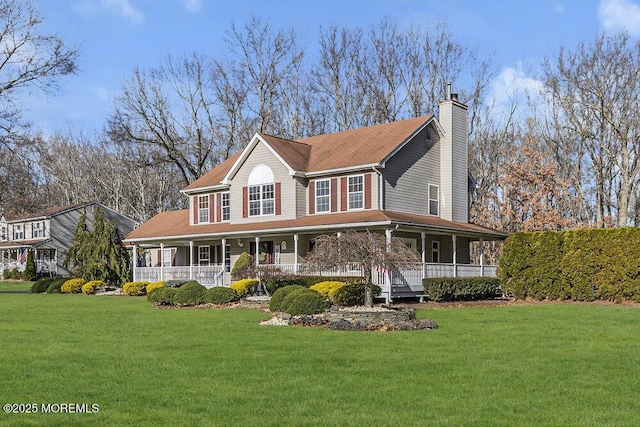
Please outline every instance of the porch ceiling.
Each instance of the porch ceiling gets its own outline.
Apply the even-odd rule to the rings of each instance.
[[[452,222],[439,218],[387,211],[373,210],[338,213],[321,215],[311,215],[292,220],[267,221],[241,224],[221,223],[189,225],[189,210],[163,212],[157,215],[127,235],[123,241],[130,244],[156,243],[169,241],[178,242],[239,238],[288,234],[312,234],[333,232],[348,229],[381,229],[396,228],[400,230],[436,234],[454,234],[472,239],[502,240],[508,236],[501,232],[473,224]]]
[[[16,241],[0,242],[0,249],[10,249],[31,248],[35,248],[46,242],[50,241],[51,239],[48,238],[44,239],[38,239],[30,240]]]

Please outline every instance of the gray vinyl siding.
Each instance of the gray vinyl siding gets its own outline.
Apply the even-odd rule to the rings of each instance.
[[[272,153],[262,142],[258,142],[238,171],[232,179],[230,193],[231,191],[231,223],[245,223],[274,221],[290,219],[295,219],[297,213],[296,200],[296,182],[289,174],[288,170]],[[243,187],[247,186],[249,176],[254,167],[263,164],[270,168],[274,176],[274,180],[281,183],[281,215],[260,216],[243,218]]]
[[[440,154],[438,136],[434,129],[430,129],[431,141],[427,140],[427,129],[423,129],[397,153],[387,161],[386,166],[382,171],[384,179],[384,210],[396,211],[424,215],[428,215],[428,184],[440,185]]]
[[[306,216],[307,212],[308,194],[308,182],[310,181],[300,178],[295,178],[296,204],[296,218],[300,218]]]
[[[440,191],[442,200],[440,201],[441,211],[441,217],[451,221],[468,223],[468,146],[467,109],[452,101],[440,103],[440,121],[446,135],[441,142],[441,180],[441,186]]]

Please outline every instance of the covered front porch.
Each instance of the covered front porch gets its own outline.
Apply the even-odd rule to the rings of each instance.
[[[340,232],[335,229],[326,229],[324,233],[315,232],[270,233],[248,235],[244,233],[224,236],[194,236],[190,238],[162,239],[158,242],[142,241],[133,243],[133,252],[136,256],[133,271],[134,281],[196,280],[205,286],[228,286],[232,283],[231,268],[242,252],[248,252],[260,276],[265,272],[292,275],[308,275],[326,277],[365,277],[363,270],[358,265],[347,265],[340,269],[319,271],[305,263],[304,256],[313,248],[315,238],[321,234]],[[450,234],[440,230],[421,231],[412,226],[381,228],[368,227],[361,229],[385,234],[388,240],[394,237],[401,239],[405,244],[419,253],[422,261],[402,269],[388,270],[374,268],[371,275],[374,283],[382,288],[382,297],[389,303],[395,298],[419,296],[423,294],[422,279],[429,277],[495,277],[496,265],[485,265],[482,250],[485,238],[471,233]],[[470,264],[470,246],[473,241],[480,249],[479,264]]]
[[[48,240],[39,240],[35,241],[13,242],[4,243],[0,245],[0,274],[4,274],[5,271],[11,271],[15,270],[21,273],[25,270],[27,261],[28,253],[33,253],[34,262],[36,267],[36,273],[39,275],[49,275],[53,277],[57,274],[57,253],[56,249],[48,248],[45,244]]]

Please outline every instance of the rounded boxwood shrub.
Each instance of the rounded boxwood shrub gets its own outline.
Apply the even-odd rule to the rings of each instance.
[[[59,278],[54,280],[53,280],[48,287],[46,291],[46,293],[50,294],[55,293],[62,293],[61,288],[64,283],[68,280],[70,279],[66,278]]]
[[[162,287],[164,287],[166,282],[164,281],[157,281],[159,282],[155,282],[149,283],[146,287],[146,293],[147,295],[153,290]]]
[[[93,280],[95,281],[90,281],[82,285],[82,293],[86,295],[88,295],[95,294],[96,290],[101,287],[104,286],[104,282],[103,282],[99,280]]]
[[[365,290],[365,284],[361,283],[352,283],[338,289],[334,295],[335,302],[340,305],[347,306],[356,306],[364,304]],[[381,292],[381,288],[377,285],[371,284],[373,297],[379,296]]]
[[[231,284],[230,287],[232,289],[241,297],[247,296],[248,295],[252,295],[256,291],[258,283],[259,283],[258,279],[242,279]]]
[[[283,311],[282,306],[283,300],[292,292],[299,289],[309,290],[303,286],[299,285],[288,285],[290,286],[285,286],[276,290],[271,297],[270,303],[269,307],[270,311],[275,312]]]
[[[211,304],[224,304],[232,302],[238,299],[238,294],[234,289],[218,286],[220,287],[213,287],[205,290],[203,294],[203,302]]]
[[[282,311],[283,311],[291,315],[309,315],[319,313],[323,311],[331,305],[326,299],[326,298],[317,292],[307,288],[295,290],[287,295],[282,302]]]
[[[180,280],[171,280],[165,281],[164,285],[165,287],[178,288],[184,285],[184,284],[194,282],[193,280],[189,279],[182,279]]]
[[[191,282],[185,284],[178,288],[173,296],[172,300],[174,304],[184,306],[189,306],[201,304],[204,302],[204,293],[206,288],[200,284],[196,282]]]
[[[82,286],[87,282],[81,278],[74,278],[66,281],[62,284],[61,289],[62,293],[82,293]]]
[[[162,287],[152,290],[147,296],[148,301],[157,305],[173,305],[173,297],[177,291],[177,288],[167,287]]]
[[[31,288],[31,293],[41,293],[46,292],[47,289],[54,279],[49,277],[43,277],[34,282],[34,283]]]

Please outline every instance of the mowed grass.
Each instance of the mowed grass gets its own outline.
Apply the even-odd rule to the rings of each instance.
[[[5,292],[29,292],[34,282],[24,281],[0,281],[0,293]]]
[[[0,392],[2,403],[98,403],[99,413],[53,414],[0,414],[1,425],[240,425],[249,426],[316,425],[320,426],[475,425],[637,425],[640,419],[640,307],[575,304],[548,304],[421,310],[418,317],[434,319],[440,326],[438,330],[402,332],[354,332],[258,325],[270,314],[250,309],[202,309],[158,310],[142,298],[63,295],[6,294],[0,296]]]

